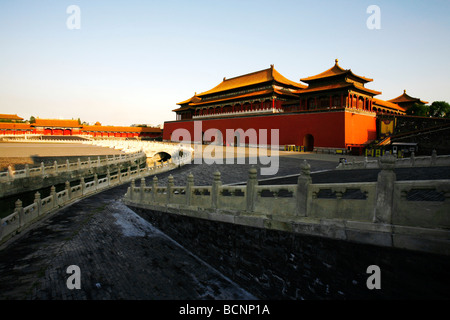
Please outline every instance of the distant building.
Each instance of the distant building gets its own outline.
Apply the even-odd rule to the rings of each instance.
[[[143,138],[162,138],[162,131],[160,128],[144,127],[109,126],[102,126],[98,121],[94,126],[79,124],[78,120],[43,119],[36,118],[36,122],[31,124],[23,123],[4,123],[0,122],[0,135],[13,135],[32,134],[58,136],[71,136],[75,135],[97,137],[119,137],[130,138],[134,137]]]
[[[160,128],[146,127],[141,127],[109,126],[101,126],[96,125],[92,126],[83,126],[80,131],[81,136],[104,137],[125,137],[132,138],[130,137],[151,138],[162,138],[162,131]]]
[[[16,115],[18,114],[0,114],[0,121],[3,122],[15,122],[19,121],[20,122],[24,120],[24,119],[18,116]]]
[[[34,123],[30,124],[31,127],[34,127],[35,131],[33,132],[37,134],[50,135],[76,135],[80,134],[80,130],[82,127],[77,120],[70,120],[48,119],[44,119],[36,118]]]
[[[421,104],[426,104],[429,102],[425,101],[420,100],[422,99],[412,97],[407,94],[406,95],[406,90],[404,90],[403,94],[400,96],[396,98],[389,100],[388,101],[388,102],[397,104],[398,105],[406,110],[407,110],[411,107],[416,103]]]

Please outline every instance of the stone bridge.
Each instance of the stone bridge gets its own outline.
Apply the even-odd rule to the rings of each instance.
[[[31,204],[24,205],[19,198],[15,203],[15,207],[14,212],[4,218],[0,218],[0,243],[4,242],[20,231],[25,229],[38,220],[77,200],[84,198],[122,184],[127,183],[135,179],[166,172],[178,167],[172,161],[168,161],[151,166],[135,167],[128,166],[126,171],[117,170],[115,173],[111,173],[108,166],[111,158],[107,158],[104,165],[99,159],[93,162],[81,162],[75,163],[75,169],[71,169],[71,164],[68,162],[61,167],[56,166],[48,168],[40,168],[36,171],[41,179],[43,174],[52,170],[54,174],[65,169],[65,173],[77,171],[79,183],[72,185],[66,180],[64,189],[56,193],[56,189],[53,185],[49,196],[41,199],[41,195],[37,190],[34,200]],[[115,161],[137,157],[142,157],[142,151],[130,154],[119,156]],[[93,172],[93,180],[86,182],[82,172]],[[179,160],[183,164],[190,163],[190,155],[187,154]],[[99,168],[107,168],[104,177],[100,178],[97,173]],[[32,179],[28,176],[34,172],[20,173],[25,176],[23,179]],[[60,180],[65,176],[59,175]],[[88,171],[93,169],[98,169],[94,171]]]
[[[212,185],[195,185],[193,174],[188,175],[186,185],[174,185],[174,178],[170,176],[160,184],[156,177],[149,183],[132,181],[123,199],[125,205],[182,245],[257,297],[276,297],[282,299],[331,299],[373,297],[395,299],[399,297],[448,297],[447,271],[450,265],[450,179],[422,180],[397,180],[394,157],[386,156],[380,159],[381,168],[376,182],[314,183],[309,164],[304,161],[296,184],[269,185],[257,180],[257,170],[250,167],[247,183],[223,186],[220,172],[215,172]],[[380,267],[383,290],[368,290],[368,266]],[[343,171],[335,170],[341,177]]]
[[[409,158],[396,158],[395,163],[395,168],[421,167],[440,166],[450,166],[450,155],[442,155],[438,156],[436,150],[433,151],[431,156],[422,156],[416,157],[414,151]],[[340,162],[336,169],[342,170],[345,169],[377,169],[381,168],[380,161],[380,157],[374,160],[370,160],[366,157],[365,157],[364,161]]]
[[[14,170],[10,167],[5,171],[0,173],[0,198],[38,189],[49,187],[53,185],[63,184],[67,181],[77,181],[82,177],[85,179],[94,177],[94,173],[100,176],[105,176],[109,170],[110,173],[123,171],[129,168],[139,168],[149,166],[155,167],[163,163],[172,163],[176,165],[182,165],[186,163],[190,163],[193,153],[193,149],[185,146],[158,142],[127,140],[105,140],[88,140],[84,141],[60,140],[59,143],[79,143],[117,149],[125,152],[120,155],[116,155],[93,158],[89,157],[84,161],[69,162],[69,159],[62,163],[54,162],[53,165],[47,166],[43,163],[38,167],[30,168],[28,164],[21,170]]]
[[[256,168],[250,169],[247,185],[222,185],[219,172],[214,173],[214,180],[211,186],[194,186],[194,177],[190,174],[186,186],[173,186],[173,178],[169,177],[167,188],[158,186],[158,179],[154,177],[151,185],[147,187],[143,181],[138,188],[133,181],[124,198],[125,205],[135,208],[220,222],[322,237],[381,246],[429,252],[439,254],[450,255],[450,180],[396,181],[396,176],[393,170],[395,166],[395,157],[388,155],[381,158],[380,162],[382,169],[378,175],[378,182],[337,183],[313,184],[311,180],[309,165],[304,163],[296,185],[258,185]]]
[[[167,161],[171,158],[173,163],[178,163],[181,157],[186,156],[188,153],[192,158],[194,149],[188,146],[174,143],[159,142],[135,140],[118,140],[104,139],[102,140],[92,140],[83,142],[83,144],[89,144],[117,149],[126,152],[136,152],[140,151],[145,153],[147,157],[147,162],[151,165],[155,162]]]
[[[99,157],[93,159],[89,158],[82,162],[79,157],[76,162],[70,162],[68,159],[62,163],[55,161],[53,165],[45,166],[43,161],[39,167],[30,168],[27,163],[24,169],[20,170],[13,170],[10,166],[7,171],[0,172],[0,198],[23,193],[32,190],[37,190],[59,184],[63,184],[67,181],[71,182],[80,180],[82,178],[92,178],[94,174],[101,175],[105,175],[109,172],[118,172],[132,168],[141,167],[146,165],[146,155],[142,151],[124,154]]]
[[[86,161],[81,161],[79,157],[76,162],[71,162],[67,159],[64,163],[55,162],[50,166],[45,166],[43,162],[40,167],[30,168],[27,163],[23,170],[14,170],[10,167],[4,172],[0,172],[0,199],[7,199],[17,196],[16,207],[14,211],[0,220],[0,243],[9,237],[32,223],[48,213],[68,204],[80,198],[100,192],[108,188],[128,182],[133,178],[138,178],[165,172],[192,162],[193,149],[165,143],[137,141],[116,140],[84,141],[84,143],[113,148],[122,150],[124,154],[99,157],[92,160],[90,156]],[[33,203],[23,205],[20,198],[33,191],[37,191]],[[41,200],[39,191],[51,187],[51,195]],[[57,192],[55,186],[63,187],[63,191]],[[163,153],[167,156],[157,156]]]

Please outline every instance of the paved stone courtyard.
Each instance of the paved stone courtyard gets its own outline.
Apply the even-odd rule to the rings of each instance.
[[[161,300],[238,299],[256,299],[251,293],[247,292],[163,234],[122,204],[121,199],[129,185],[123,185],[78,201],[36,224],[29,230],[20,235],[0,250],[0,299],[79,300],[121,300],[157,299]],[[189,165],[158,176],[160,185],[165,185],[170,174],[174,176],[174,185],[185,185],[188,173],[194,174],[195,185],[210,185],[215,171],[220,170],[223,184],[246,182],[250,164],[234,165],[214,165]],[[280,157],[280,169],[276,175],[281,176],[298,174],[300,165],[305,157],[286,155]],[[338,160],[331,157],[315,158],[310,156],[311,172],[316,172],[335,169]],[[80,266],[81,276],[81,289],[68,290],[66,282],[70,275],[66,271],[70,265]],[[351,171],[332,172],[337,180],[353,176]],[[145,182],[151,185],[152,177],[148,177]]]

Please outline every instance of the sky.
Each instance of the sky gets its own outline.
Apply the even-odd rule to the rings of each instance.
[[[162,124],[175,119],[176,103],[216,86],[225,77],[229,78],[268,68],[273,64],[276,70],[292,81],[318,74],[332,67],[337,58],[341,67],[374,80],[365,86],[383,93],[376,98],[388,100],[401,95],[404,89],[410,95],[429,102],[450,100],[450,0],[413,1],[345,0],[326,1],[248,0],[209,1],[69,0],[0,0],[0,113],[18,115],[24,118],[80,119],[92,124],[98,121],[103,125]],[[67,9],[74,5],[78,7],[79,13]],[[367,10],[372,4],[380,11]]]

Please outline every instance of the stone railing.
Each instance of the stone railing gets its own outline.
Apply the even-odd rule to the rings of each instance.
[[[184,144],[150,141],[128,140],[119,140],[101,139],[99,140],[85,141],[84,144],[87,144],[105,147],[121,150],[125,152],[136,152],[141,151],[145,153],[148,158],[152,158],[156,153],[163,152],[170,154],[173,162],[178,164],[183,160],[185,165],[187,162],[191,162],[193,155],[194,149]]]
[[[61,143],[68,144],[66,143],[79,144],[88,141],[89,137],[73,136],[65,136],[71,139],[59,139],[54,136],[48,136],[52,139],[39,139],[42,137],[47,137],[41,134],[21,134],[19,135],[0,135],[1,141],[16,142],[27,142],[48,144]]]
[[[68,205],[77,200],[125,183],[132,181],[137,178],[141,178],[150,175],[159,174],[174,169],[177,165],[170,161],[143,168],[137,168],[133,170],[129,166],[126,172],[118,171],[111,175],[108,168],[104,178],[98,178],[98,174],[94,173],[94,177],[92,181],[88,182],[82,177],[79,184],[74,186],[70,185],[69,181],[65,181],[65,189],[57,193],[54,186],[51,187],[51,191],[49,196],[42,199],[39,192],[35,192],[35,198],[33,203],[24,207],[20,199],[16,201],[14,213],[0,219],[0,243],[4,242],[18,232],[31,225],[32,223],[64,206]]]
[[[99,156],[95,159],[88,158],[87,160],[81,162],[80,158],[75,162],[70,162],[68,159],[63,163],[58,164],[55,160],[52,166],[45,166],[42,161],[40,167],[30,168],[28,164],[25,164],[25,168],[20,170],[13,170],[10,165],[7,170],[0,173],[0,183],[13,181],[17,179],[27,178],[39,176],[45,177],[51,175],[56,175],[77,170],[88,169],[92,169],[107,165],[116,165],[125,162],[133,161],[146,156],[144,152],[135,152],[133,153],[107,156],[103,158]]]
[[[124,202],[129,206],[219,221],[287,231],[380,245],[398,247],[450,254],[450,180],[400,181],[396,181],[394,170],[395,157],[385,155],[381,160],[382,169],[377,182],[313,184],[310,175],[310,168],[305,160],[297,185],[258,185],[256,168],[251,168],[246,186],[225,186],[220,183],[220,172],[215,172],[212,186],[194,186],[194,176],[189,175],[186,186],[173,186],[173,177],[169,177],[167,187],[158,186],[158,179],[154,177],[151,186],[145,186],[145,179],[138,188],[133,180],[124,198]]]
[[[442,166],[450,166],[450,155],[444,155],[438,156],[434,150],[431,156],[424,156],[416,157],[413,151],[410,158],[397,158],[395,162],[395,167],[401,168],[402,167],[419,167]],[[340,162],[336,169],[377,169],[381,168],[380,162],[380,158],[373,160],[369,160],[366,156],[364,160],[365,161]]]

